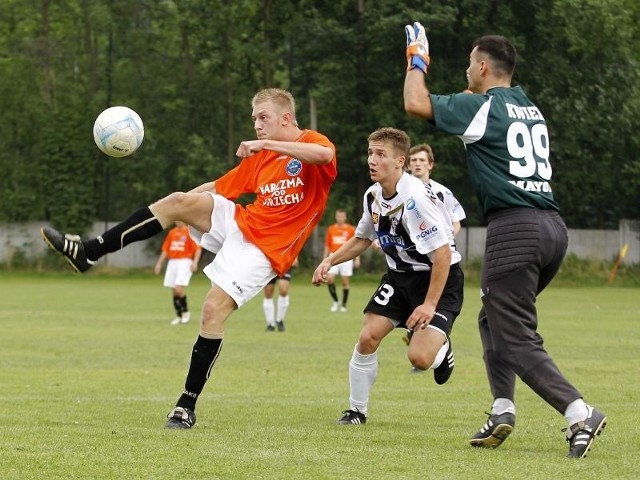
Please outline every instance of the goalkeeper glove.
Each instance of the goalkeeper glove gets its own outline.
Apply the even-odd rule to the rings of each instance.
[[[421,70],[425,74],[427,73],[427,69],[430,61],[429,52],[429,43],[425,32],[425,28],[418,22],[414,22],[414,25],[406,25],[405,29],[407,41],[406,55],[408,64],[407,67],[407,71],[417,68]]]

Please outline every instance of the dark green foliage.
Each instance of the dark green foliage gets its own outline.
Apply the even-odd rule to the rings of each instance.
[[[240,141],[254,138],[249,100],[256,91],[268,85],[290,89],[297,98],[299,125],[316,127],[331,137],[338,149],[339,173],[323,223],[330,223],[336,206],[345,206],[354,222],[360,214],[362,194],[370,183],[366,165],[366,138],[377,127],[393,126],[407,130],[415,142],[431,142],[438,162],[433,177],[451,188],[466,208],[469,226],[484,223],[468,183],[463,146],[458,139],[438,133],[431,125],[408,117],[401,106],[404,71],[404,25],[417,19],[427,25],[432,59],[428,82],[433,93],[452,93],[464,89],[470,44],[480,35],[497,32],[511,37],[520,52],[514,83],[522,84],[548,120],[553,145],[554,189],[568,223],[573,228],[616,228],[619,218],[640,218],[640,161],[637,157],[640,104],[638,67],[640,4],[631,0],[516,0],[509,2],[465,0],[429,2],[363,1],[353,0],[277,2],[249,0],[233,1],[196,0],[149,2],[86,0],[79,2],[0,2],[0,207],[0,220],[11,221],[49,219],[66,228],[84,228],[94,220],[115,219],[174,190],[187,190],[215,178],[238,162],[234,154]],[[115,104],[129,105],[142,116],[146,131],[144,146],[129,159],[107,159],[91,142],[92,123],[101,110]]]

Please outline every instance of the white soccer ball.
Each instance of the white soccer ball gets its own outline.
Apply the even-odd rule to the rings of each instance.
[[[130,155],[138,149],[142,142],[144,137],[144,128],[143,123],[140,117],[136,112],[129,108],[124,106],[116,106],[105,109],[96,119],[93,130],[94,140],[99,149],[106,154],[113,157],[124,157]]]

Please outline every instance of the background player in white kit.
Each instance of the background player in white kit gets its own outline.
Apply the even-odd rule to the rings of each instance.
[[[461,229],[461,221],[467,217],[463,207],[455,197],[449,188],[431,178],[431,173],[435,165],[435,158],[431,146],[424,143],[415,145],[409,150],[409,169],[412,175],[420,179],[425,183],[430,185],[432,190],[444,204],[451,219],[454,231],[454,238]]]
[[[449,188],[431,178],[431,172],[435,165],[435,158],[431,146],[424,143],[415,145],[409,150],[409,163],[408,167],[412,175],[421,180],[426,184],[430,185],[433,192],[444,204],[451,220],[453,228],[454,237],[456,237],[461,228],[461,221],[466,218],[466,214],[462,206]],[[401,338],[408,345],[411,339],[412,331],[407,329],[407,334]],[[419,373],[423,371],[414,367],[410,370],[414,373]]]

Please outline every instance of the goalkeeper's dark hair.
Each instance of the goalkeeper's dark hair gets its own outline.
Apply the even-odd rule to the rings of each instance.
[[[517,51],[515,47],[510,40],[503,36],[497,35],[487,35],[477,39],[473,44],[473,48],[477,48],[478,51],[487,55],[493,61],[493,68],[504,75],[512,76],[515,68]]]
[[[275,88],[268,88],[262,90],[255,94],[252,100],[252,107],[254,107],[258,104],[268,101],[272,102],[281,109],[281,113],[290,112],[293,118],[293,122],[297,127],[297,122],[295,110],[295,100],[292,94],[286,90]]]
[[[408,154],[411,143],[410,138],[407,133],[401,130],[390,127],[384,127],[378,129],[369,135],[368,142],[377,141],[386,142],[390,142],[394,148],[395,152],[408,158]]]

